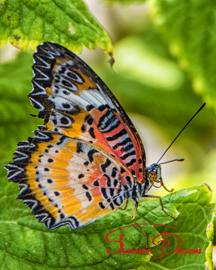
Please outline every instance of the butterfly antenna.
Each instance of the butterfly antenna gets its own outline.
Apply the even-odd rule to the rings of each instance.
[[[160,163],[159,165],[170,163],[177,161],[184,161],[184,159],[174,159],[172,160]]]
[[[205,102],[192,117],[186,124],[178,134],[169,146],[165,151],[157,162],[158,165],[159,162],[170,148],[173,144],[183,131],[193,119],[203,108],[206,104]],[[183,161],[181,160],[175,160],[178,161]]]

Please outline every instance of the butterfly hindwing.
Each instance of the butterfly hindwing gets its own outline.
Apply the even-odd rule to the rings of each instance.
[[[40,222],[44,222],[47,227],[51,229],[67,224],[73,229],[81,227],[90,223],[100,217],[105,215],[114,209],[122,205],[125,199],[124,194],[133,188],[132,175],[127,171],[112,157],[92,145],[81,140],[54,133],[41,131],[36,131],[34,138],[26,142],[19,143],[17,151],[15,152],[14,163],[7,166],[9,181],[18,182],[20,187],[20,195],[17,197],[25,202],[24,203],[32,209],[32,213],[37,217]]]
[[[45,119],[46,128],[50,131],[61,133],[72,138],[76,137],[91,143],[112,155],[120,162],[129,169],[134,176],[140,181],[143,179],[143,163],[145,166],[145,155],[142,143],[133,125],[120,105],[111,92],[95,73],[79,58],[67,49],[57,44],[49,43],[45,43],[38,47],[37,51],[34,55],[34,63],[33,68],[34,72],[33,85],[33,90],[29,96],[34,106],[39,109],[39,116]]]

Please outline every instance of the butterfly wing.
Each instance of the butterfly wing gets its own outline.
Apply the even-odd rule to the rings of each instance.
[[[63,225],[67,225],[73,229],[86,225],[103,216],[124,203],[125,194],[129,192],[133,189],[133,176],[121,166],[121,164],[100,149],[82,140],[69,137],[55,133],[37,130],[33,139],[31,137],[28,142],[19,142],[17,151],[15,152],[14,163],[7,166],[8,172],[8,180],[19,183],[20,191],[19,199],[32,209],[32,213],[37,217],[39,221],[44,223],[48,229],[53,229]]]
[[[83,61],[70,51],[60,45],[46,42],[42,45],[38,46],[37,51],[34,55],[34,62],[33,69],[34,73],[33,84],[33,90],[29,95],[33,105],[40,110],[39,117],[45,118],[45,124],[48,130],[64,134],[72,138],[76,137],[91,143],[112,155],[120,162],[127,167],[138,181],[142,181],[143,177],[143,164],[145,167],[145,152],[140,138],[134,126],[116,99],[107,87],[94,72]]]
[[[32,209],[33,214],[50,229],[67,224],[74,229],[88,224],[123,204],[125,197],[135,199],[135,195],[132,196],[136,181],[140,182],[143,178],[142,170],[145,163],[145,155],[141,141],[134,127],[124,111],[110,91],[90,68],[74,54],[63,47],[52,43],[45,43],[39,47],[34,55],[34,62],[33,69],[34,73],[33,84],[33,89],[29,96],[33,106],[39,109],[39,117],[44,118],[44,126],[39,126],[33,138],[29,138],[28,142],[22,142],[18,144],[13,163],[7,166],[9,181],[17,182],[21,188],[19,198]],[[141,194],[142,190],[135,190]]]

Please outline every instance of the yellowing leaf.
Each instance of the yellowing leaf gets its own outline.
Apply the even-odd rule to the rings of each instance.
[[[90,49],[95,49],[98,47],[106,52],[107,54],[112,55],[112,43],[107,33],[91,14],[82,0],[73,1],[69,0],[62,1],[58,0],[48,0],[44,1],[36,0],[2,0],[0,3],[0,48],[6,45],[8,41],[14,46],[20,49],[25,49],[29,46],[34,51],[41,42],[48,41],[58,43],[66,47],[76,53],[80,53],[83,46]]]

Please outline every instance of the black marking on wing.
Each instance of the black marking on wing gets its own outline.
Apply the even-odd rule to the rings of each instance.
[[[129,137],[124,140],[120,142],[119,142],[115,145],[113,147],[114,150],[118,148],[120,146],[125,145],[129,142],[131,142],[131,140]]]
[[[109,167],[110,163],[111,165],[111,161],[108,159],[107,158],[104,164],[101,164],[101,168],[103,172],[106,172],[106,168]]]
[[[113,141],[117,139],[126,134],[127,134],[126,130],[124,129],[123,128],[120,132],[110,137],[107,137],[107,141]]]
[[[93,149],[92,149],[88,151],[88,157],[90,162],[93,162],[94,158],[93,157],[94,154],[98,152],[97,150]]]

